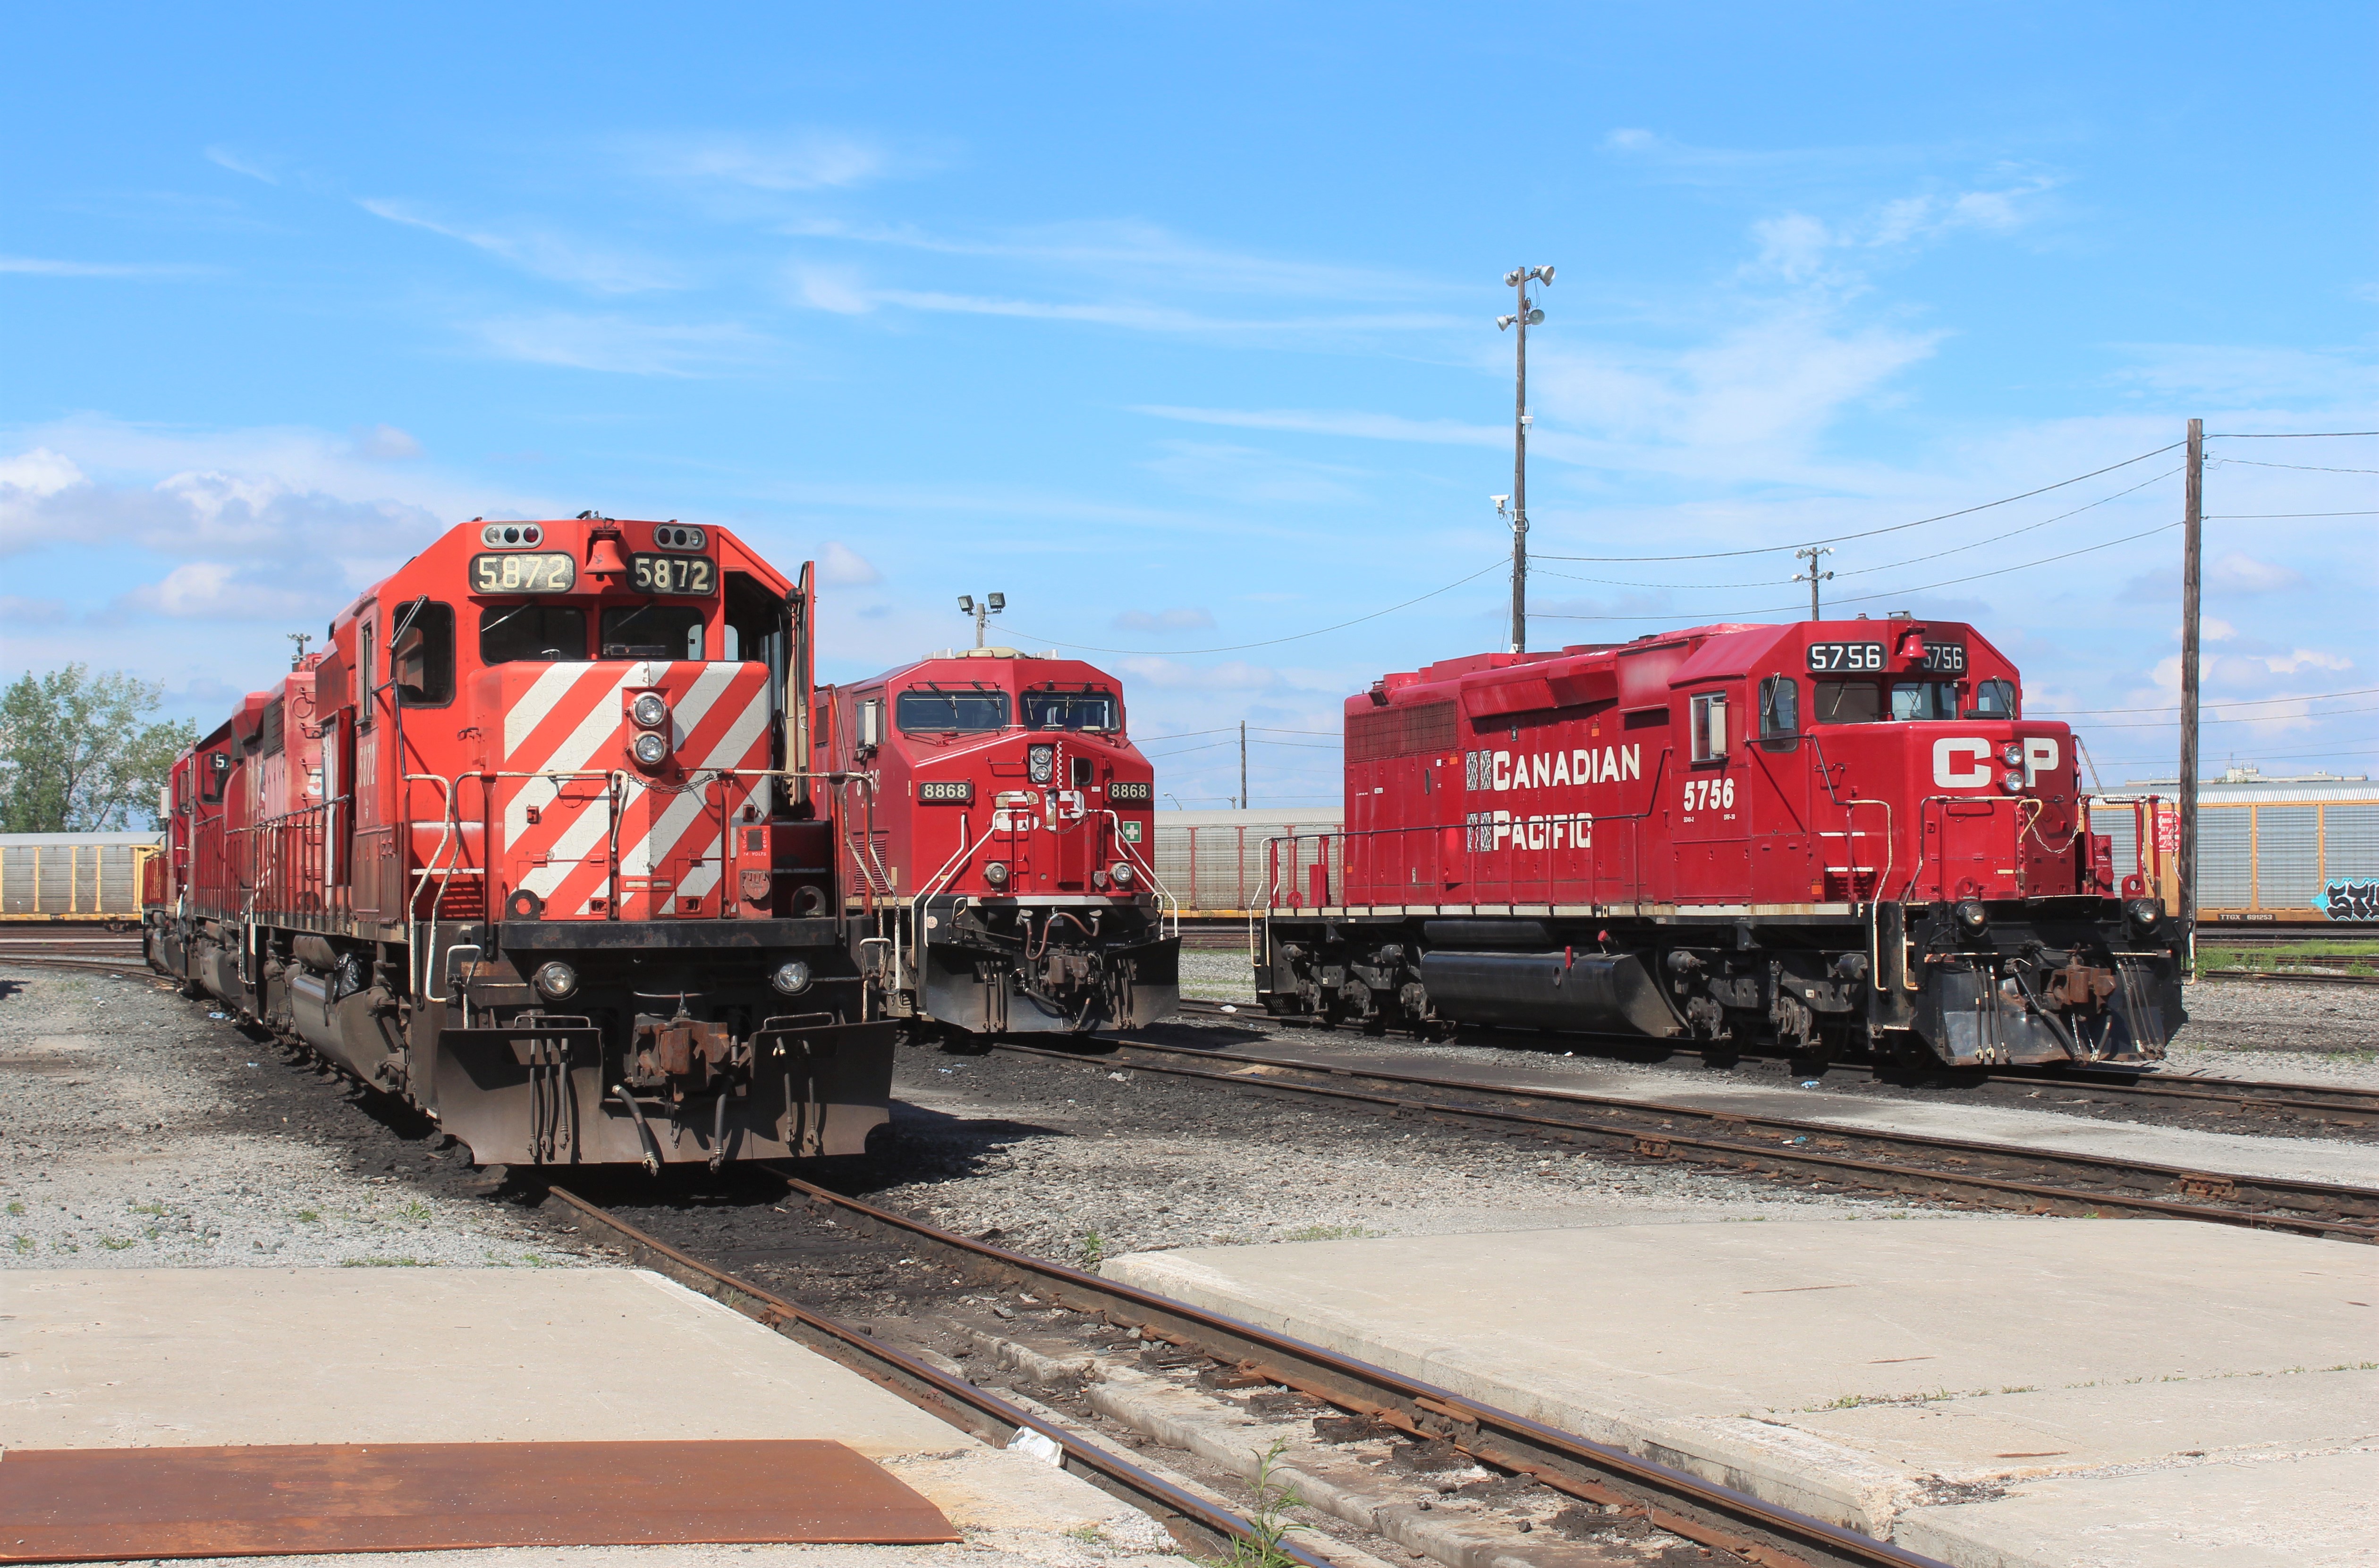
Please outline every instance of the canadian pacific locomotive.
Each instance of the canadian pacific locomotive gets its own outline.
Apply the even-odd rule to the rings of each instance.
[[[572,520],[468,525],[450,531],[337,615],[325,643],[177,760],[162,806],[166,851],[151,867],[144,920],[151,964],[431,1115],[484,1164],[665,1164],[861,1152],[887,1122],[894,1024],[869,1020],[832,849],[866,781],[810,771],[811,573],[790,583],[726,531],[584,514]]]
[[[1129,738],[1118,683],[1089,664],[996,646],[949,652],[827,692],[821,702],[816,742],[837,771],[871,778],[863,807],[839,824],[851,874],[844,898],[862,971],[912,1032],[991,1033],[1129,1028],[1171,1013],[1178,1000],[1178,928],[1151,864],[1152,766]]]
[[[2146,865],[2117,878],[2106,836],[2093,834],[2068,726],[2023,717],[2019,671],[1970,625],[1899,618],[1778,625],[1716,625],[1545,654],[1481,654],[1385,677],[1346,705],[1346,830],[1315,840],[1276,840],[1256,983],[1270,1012],[1379,1029],[1503,1026],[1949,1063],[2154,1063],[2181,1022],[2180,932],[2150,897]]]

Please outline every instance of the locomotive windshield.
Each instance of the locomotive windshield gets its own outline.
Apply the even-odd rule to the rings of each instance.
[[[1100,690],[1074,692],[1028,691],[1021,694],[1025,728],[1035,730],[1062,730],[1111,732],[1118,729],[1116,700],[1111,693]]]
[[[1949,681],[1817,681],[1813,682],[1813,709],[1816,721],[1828,724],[1897,721],[1950,720],[1959,718],[1957,683]],[[1978,707],[1967,717],[2012,717],[2007,710],[1994,706],[2002,700],[2000,693],[1977,694]],[[1984,688],[2003,688],[2009,682],[1987,681]]]
[[[2013,681],[1995,679],[1980,681],[1974,691],[1974,706],[1967,710],[1965,717],[2011,718],[2016,718],[2016,689]]]
[[[518,661],[580,661],[586,657],[586,627],[584,609],[532,601],[522,605],[489,609],[481,613],[479,639],[480,659],[486,666]]]
[[[971,733],[1003,730],[1008,722],[1008,694],[994,690],[948,691],[927,689],[904,692],[896,698],[896,723],[903,732]]]
[[[704,657],[705,609],[696,606],[650,603],[602,611],[602,656],[606,658],[652,658],[699,660]]]

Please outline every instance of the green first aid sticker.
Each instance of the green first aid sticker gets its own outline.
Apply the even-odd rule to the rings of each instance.
[[[1142,826],[1140,822],[1120,822],[1121,836],[1124,841],[1136,844],[1141,842]]]

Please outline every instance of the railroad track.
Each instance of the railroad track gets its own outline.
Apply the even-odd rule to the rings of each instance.
[[[2166,1078],[2093,1068],[1957,1068],[1960,1082],[1984,1081],[2076,1089],[2109,1101],[2207,1107],[2308,1119],[2338,1126],[2379,1125],[2379,1090],[2288,1080]],[[1295,1020],[1274,1019],[1250,1005],[1226,1013],[1221,1004],[1184,1002],[1179,1011],[1202,1018],[1223,1018],[1272,1029]],[[1824,1075],[1873,1082],[1881,1076],[1872,1067],[1858,1063],[1827,1063]],[[1649,1042],[1671,1056],[1716,1062],[1726,1059],[1703,1048]]]
[[[1020,1287],[1047,1301],[1124,1326],[1421,1439],[1446,1441],[1475,1460],[1522,1476],[1621,1516],[1638,1515],[1659,1528],[1763,1568],[1944,1568],[1932,1560],[1627,1452],[1547,1427],[1441,1388],[1199,1307],[960,1236],[779,1172],[795,1193],[843,1224],[897,1236],[905,1251],[928,1254],[977,1280]],[[855,1329],[791,1302],[661,1241],[563,1186],[547,1188],[583,1221],[609,1233],[638,1261],[774,1328],[987,1441],[1003,1443],[1023,1427],[1058,1442],[1069,1469],[1162,1518],[1179,1518],[1225,1539],[1252,1539],[1248,1520],[1173,1486],[1088,1438]],[[1310,1568],[1328,1565],[1290,1541],[1283,1549]]]
[[[1003,1040],[993,1050],[1103,1068],[1117,1065],[1246,1092],[1322,1099],[1374,1114],[1441,1122],[1636,1158],[2041,1213],[2173,1218],[2379,1244],[2379,1188],[2202,1170],[2107,1156],[1844,1127],[1838,1124],[1632,1100],[1559,1090],[1506,1088],[1383,1067],[1296,1063],[1272,1057],[1102,1036],[1098,1056]]]

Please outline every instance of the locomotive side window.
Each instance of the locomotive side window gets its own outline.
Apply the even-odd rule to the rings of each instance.
[[[601,621],[602,657],[608,658],[654,658],[696,660],[703,659],[706,610],[693,606],[649,603],[627,608],[604,609]]]
[[[1789,741],[1797,737],[1800,730],[1797,681],[1788,676],[1772,676],[1763,679],[1759,690],[1759,733],[1762,741]]]
[[[200,784],[200,799],[204,803],[218,804],[222,802],[232,764],[227,754],[223,752],[211,752],[204,756]]]
[[[1974,693],[1974,706],[1965,711],[1964,717],[1972,718],[2012,718],[2017,717],[2015,682],[2004,680],[1987,680],[1977,683]]]
[[[1895,720],[1924,720],[1952,719],[1957,717],[1955,685],[1949,682],[1929,681],[1894,682],[1890,689],[1891,718]]]
[[[1881,718],[1881,687],[1871,681],[1818,681],[1813,682],[1813,716],[1816,722],[1823,724],[1872,722]]]
[[[1724,692],[1696,694],[1691,699],[1691,725],[1692,758],[1694,762],[1723,761],[1727,754],[1726,715],[1727,700]]]
[[[582,608],[534,603],[485,609],[481,615],[479,639],[481,663],[489,665],[521,661],[544,662],[581,661],[586,658],[586,614]]]
[[[946,691],[930,689],[903,692],[897,697],[895,716],[898,726],[904,732],[972,733],[1006,729],[1008,718],[1008,694],[991,690]]]
[[[453,700],[454,682],[454,623],[452,607],[441,603],[427,602],[408,609],[410,619],[393,646],[394,675],[403,703],[409,707],[444,706]]]
[[[1111,693],[1094,690],[1082,692],[1027,691],[1021,696],[1024,727],[1033,730],[1057,729],[1088,731],[1111,732],[1118,728],[1116,702]]]

